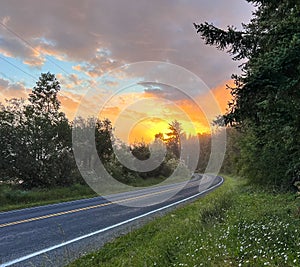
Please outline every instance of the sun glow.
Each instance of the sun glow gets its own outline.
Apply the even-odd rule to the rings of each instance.
[[[147,118],[141,121],[140,121],[133,126],[130,130],[128,137],[128,142],[131,143],[144,141],[144,142],[148,143],[152,142],[155,138],[155,135],[159,133],[163,133],[165,138],[168,136],[164,135],[168,132],[169,122],[166,121],[161,119],[155,118]]]
[[[169,124],[176,119],[180,122],[183,130],[187,136],[207,133],[211,133],[211,123],[199,107],[189,99],[176,100],[173,104],[158,98],[151,98],[143,99],[144,96],[142,92],[131,92],[116,98],[111,102],[109,106],[105,107],[99,117],[101,119],[107,118],[111,120],[117,136],[124,142],[133,143],[143,141],[147,143],[151,142],[155,139],[155,135],[159,133],[165,134],[169,132]],[[65,112],[69,120],[73,120],[77,109],[80,104],[82,96],[68,92],[64,92],[63,95],[58,95],[61,102],[62,111]],[[219,104],[222,113],[226,112],[227,103],[231,98],[229,91],[225,89],[227,84],[233,87],[233,82],[229,80],[210,90]],[[14,97],[14,94],[6,95],[10,92],[2,91],[3,95],[1,98]],[[29,97],[27,91],[25,96],[21,95],[25,98]],[[135,103],[129,107],[128,103]]]

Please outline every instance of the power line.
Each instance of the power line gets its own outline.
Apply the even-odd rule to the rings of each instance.
[[[9,61],[0,55],[0,59],[4,61],[20,71],[29,76],[35,81],[37,80],[36,77],[25,71],[13,63]]]
[[[32,46],[29,42],[16,32],[0,21],[0,25],[12,34],[14,35],[24,43],[32,49],[32,50],[45,55],[45,54],[40,51]],[[28,75],[34,79],[34,81],[37,81],[36,77],[25,71],[16,65],[10,62],[4,58],[0,56],[2,60],[6,62],[12,66],[16,68],[22,72]],[[50,58],[46,59],[65,73],[65,74],[70,75],[65,69],[60,66],[54,61]],[[59,92],[62,96],[67,97],[67,96],[62,93],[59,90]]]
[[[39,53],[40,54],[44,54],[44,55],[46,54],[42,52],[37,49],[30,43],[20,35],[16,32],[14,31],[6,25],[0,21],[0,25],[12,34],[14,35],[24,43],[28,46],[34,51]],[[54,61],[50,58],[48,58],[49,63],[50,62],[64,72],[65,74],[70,75],[70,73],[65,70],[65,69],[60,66]]]
[[[6,59],[0,55],[0,59],[4,61],[15,68],[27,75],[31,77],[35,83],[38,79],[36,77],[29,73],[24,70],[18,66],[11,62]],[[68,96],[67,96],[60,91],[58,91],[58,95],[59,93],[60,95],[65,97],[68,98]]]

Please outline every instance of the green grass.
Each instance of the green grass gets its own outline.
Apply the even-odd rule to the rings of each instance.
[[[15,187],[7,185],[0,185],[0,211],[5,211],[36,206],[56,203],[84,198],[92,197],[96,196],[96,193],[86,185],[77,184],[67,187],[63,187],[48,189],[19,190]]]
[[[68,265],[71,266],[167,266],[271,266],[300,266],[300,219],[297,210],[299,204],[292,193],[276,194],[260,189],[254,189],[240,180],[227,178],[225,184],[213,192],[191,204],[187,205],[153,221],[142,227],[107,244],[97,252],[89,254]]]

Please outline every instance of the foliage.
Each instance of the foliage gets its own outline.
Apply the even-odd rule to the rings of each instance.
[[[241,133],[237,130],[235,128],[229,127],[226,130],[226,150],[224,159],[221,170],[222,173],[239,175],[242,173],[240,167],[238,166],[242,166],[245,164],[241,162],[241,143],[245,143],[241,139]]]
[[[60,89],[60,85],[59,81],[55,78],[55,75],[49,72],[47,73],[42,73],[39,79],[36,83],[36,85],[33,89],[31,94],[29,94],[29,100],[31,103],[35,108],[35,112],[39,112],[44,113],[49,115],[50,114],[54,113],[54,114],[59,110],[60,104],[59,100],[57,98],[57,93],[58,93]]]
[[[1,163],[0,168],[3,179],[12,182],[18,183],[24,188],[63,186],[72,184],[78,176],[76,176],[75,164],[71,148],[71,127],[64,113],[59,111],[60,104],[57,98],[57,93],[60,88],[59,84],[54,75],[49,73],[42,74],[40,78],[29,97],[29,105],[23,99],[12,99],[8,101],[5,106],[1,105],[0,114],[1,120],[0,124],[1,140]]]
[[[36,188],[29,190],[25,190],[15,185],[2,184],[0,187],[0,211],[5,211],[30,207],[62,202],[64,201],[68,201],[96,196],[96,193],[87,185],[77,184],[73,184],[67,187],[60,187],[50,188],[46,189]]]
[[[197,169],[200,173],[204,173],[207,167],[209,160],[211,152],[211,135],[209,134],[198,134],[198,138],[200,147],[200,154],[198,162]]]
[[[247,0],[257,6],[250,23],[242,25],[243,29],[239,31],[233,27],[228,27],[227,30],[219,29],[209,23],[193,24],[207,44],[216,46],[218,49],[225,50],[232,55],[234,60],[245,60],[241,67],[243,75],[233,75],[232,77],[235,81],[235,87],[230,88],[233,100],[229,105],[229,112],[224,116],[225,124],[234,126],[242,131],[244,143],[241,152],[243,157],[247,159],[243,163],[242,168],[250,172],[245,174],[255,182],[283,187],[287,187],[295,180],[300,178],[300,123],[298,115],[300,111],[300,2],[293,0],[284,1]]]
[[[93,168],[95,164],[95,156],[91,152],[93,144],[95,144],[96,150],[99,157],[102,163],[105,163],[111,160],[113,153],[112,131],[112,127],[111,122],[107,119],[101,120],[97,118],[91,117],[88,118],[76,117],[73,121],[72,125],[73,133],[76,137],[76,143],[74,143],[80,152],[77,155],[78,159],[77,163],[81,165],[82,168]]]
[[[154,162],[157,161],[159,166],[152,170],[144,172],[136,172],[131,170],[127,168],[122,165],[118,167],[123,169],[123,175],[126,174],[132,176],[130,177],[135,177],[135,180],[126,182],[132,183],[130,182],[136,183],[138,178],[139,177],[143,179],[150,179],[154,177],[163,177],[164,179],[170,176],[174,171],[178,165],[180,161],[175,158],[173,153],[167,151],[167,152],[162,162],[161,161],[161,156],[164,155],[164,147],[165,145],[161,139],[156,139],[153,143],[147,144],[144,142],[136,142],[130,146],[130,151],[135,158],[133,164],[137,161],[143,161],[149,159],[150,155]],[[120,154],[120,150],[124,149],[123,150],[124,157],[126,157],[126,146],[124,143],[122,146],[118,145],[119,152],[116,154]],[[117,166],[119,164],[114,164]]]
[[[179,159],[180,155],[181,145],[181,139],[183,135],[183,131],[182,128],[181,123],[176,120],[175,120],[170,123],[169,124],[169,128],[170,132],[167,133],[168,138],[164,139],[165,143],[166,142],[168,150],[174,154],[177,159]]]

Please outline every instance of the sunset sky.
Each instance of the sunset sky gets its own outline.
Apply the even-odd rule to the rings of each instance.
[[[154,75],[150,76],[144,71],[136,71],[126,75],[119,68],[125,64],[146,61],[160,61],[175,64],[197,75],[213,93],[223,113],[230,96],[224,85],[233,83],[230,79],[231,73],[238,73],[238,62],[233,62],[228,54],[218,51],[213,47],[206,46],[194,29],[193,22],[200,23],[205,21],[212,22],[216,26],[224,28],[229,24],[241,28],[241,22],[248,23],[253,9],[247,2],[242,0],[165,0],[111,0],[107,1],[73,0],[68,1],[62,0],[45,1],[35,0],[20,1],[16,0],[1,0],[0,5],[0,101],[14,97],[26,97],[42,72],[53,72],[60,82],[62,88],[59,96],[63,110],[69,118],[73,119],[82,100],[88,95],[89,107],[93,112],[97,111],[100,118],[109,118],[115,126],[116,135],[125,141],[139,141],[143,138],[147,142],[153,139],[155,133],[167,131],[168,123],[175,119],[182,123],[184,130],[189,134],[209,131],[210,118],[206,118],[201,110],[193,103],[193,99],[204,100],[208,97],[208,93],[203,93],[200,88],[191,88],[192,99],[180,93],[180,89],[167,85],[154,84],[159,79]],[[119,89],[123,89],[114,95],[103,105],[98,104]],[[128,88],[122,88],[129,82],[133,85]],[[99,81],[106,86],[99,87]]]

